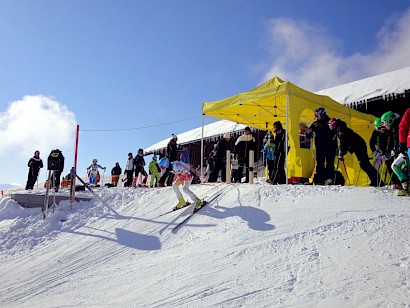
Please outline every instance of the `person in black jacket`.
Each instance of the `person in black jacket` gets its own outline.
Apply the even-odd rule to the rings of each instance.
[[[271,181],[272,184],[286,184],[286,175],[285,166],[286,156],[285,149],[286,137],[286,131],[283,127],[280,121],[278,121],[273,123],[275,136],[274,140],[276,160],[273,171],[274,175]]]
[[[169,166],[161,177],[158,183],[159,188],[160,187],[164,187],[165,186],[165,182],[167,182],[167,186],[171,186],[173,181],[174,175],[175,174],[171,172],[172,170],[172,164],[170,164],[174,161],[178,161],[179,159],[179,148],[177,142],[178,139],[176,135],[172,134],[171,140],[168,142],[166,152],[166,158],[168,158],[169,162]]]
[[[394,153],[395,141],[395,136],[388,131],[386,127],[382,125],[380,118],[377,118],[374,122],[375,129],[372,133],[372,135],[369,141],[369,146],[373,153],[373,164],[376,170],[378,171],[384,160],[387,171],[390,175],[392,181],[395,185],[400,186],[400,181],[397,176],[393,171],[391,166],[395,158],[392,154],[392,150]]]
[[[231,138],[231,134],[228,132],[224,134],[224,136],[217,143],[216,145],[214,157],[214,167],[210,174],[208,181],[209,182],[216,182],[218,177],[219,172],[221,171],[221,180],[222,182],[226,182],[226,151],[229,150],[229,143]]]
[[[244,167],[246,167],[245,169],[246,183],[249,183],[249,150],[255,150],[255,139],[252,135],[249,127],[245,127],[243,135],[239,136],[235,143],[234,152],[238,159],[238,169],[235,175],[234,182],[241,183],[241,180]]]
[[[313,179],[313,182],[318,185],[329,184],[333,182],[335,176],[334,163],[337,147],[337,141],[334,137],[334,132],[329,129],[328,122],[330,119],[323,107],[320,107],[315,110],[315,116],[317,120],[311,125],[306,133],[306,138],[310,139],[314,137],[315,138],[316,158],[316,172]]]
[[[118,184],[119,178],[122,173],[122,169],[119,164],[119,162],[116,162],[115,166],[112,168],[111,173],[111,181],[114,186],[117,186]]]
[[[379,176],[377,171],[370,163],[369,158],[367,152],[367,147],[366,143],[362,137],[356,133],[351,129],[347,127],[346,123],[337,118],[332,118],[328,123],[330,129],[332,129],[336,134],[340,141],[338,156],[339,162],[344,160],[344,156],[347,152],[351,153],[355,153],[360,165],[361,169],[367,174],[371,181],[370,186],[384,186],[385,184],[382,180],[378,183]]]
[[[28,179],[26,185],[26,190],[32,190],[37,180],[40,168],[43,168],[43,162],[41,158],[40,157],[40,151],[36,150],[33,157],[29,160],[28,164],[29,170],[28,175]]]
[[[134,159],[135,171],[135,180],[138,182],[138,177],[141,172],[142,180],[142,184],[140,183],[137,184],[140,186],[142,185],[146,185],[146,184],[148,177],[148,175],[144,168],[145,164],[146,165],[143,152],[143,149],[139,149]]]

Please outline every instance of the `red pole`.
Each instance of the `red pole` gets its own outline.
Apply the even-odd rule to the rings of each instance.
[[[79,131],[79,126],[77,123],[76,132],[75,150],[74,163],[74,172],[70,172],[71,178],[71,185],[70,185],[72,190],[71,195],[70,206],[70,210],[72,207],[72,202],[76,201],[75,200],[75,191],[76,173],[77,165],[78,149]]]
[[[77,162],[78,152],[78,148],[79,132],[79,125],[77,125],[76,132],[76,136],[75,151],[74,164],[74,168],[77,169]]]

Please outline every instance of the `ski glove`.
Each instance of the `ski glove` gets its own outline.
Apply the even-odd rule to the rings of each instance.
[[[373,154],[374,157],[381,157],[383,153],[382,152],[380,149],[378,149],[374,151]]]

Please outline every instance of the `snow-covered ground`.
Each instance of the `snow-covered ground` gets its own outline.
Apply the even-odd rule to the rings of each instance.
[[[43,221],[40,209],[23,209],[7,196],[0,199],[0,307],[410,307],[410,198],[394,196],[392,191],[385,188],[287,185],[274,186],[261,184],[209,184],[193,185],[192,190],[205,199],[221,193],[214,201],[197,213],[179,229],[171,230],[184,216],[184,210],[156,217],[171,208],[177,202],[172,188],[149,189],[145,188],[129,189],[105,188],[96,190],[104,202],[96,200],[76,203],[70,211],[68,202],[63,201],[53,214]]]

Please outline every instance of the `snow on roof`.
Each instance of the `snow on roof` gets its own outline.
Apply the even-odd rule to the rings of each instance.
[[[245,129],[246,125],[236,123],[231,121],[225,120],[221,120],[204,126],[204,138],[209,138],[215,136],[222,135],[227,132],[234,132]],[[197,141],[201,140],[202,134],[202,126],[183,133],[177,135],[178,139],[178,144],[183,144]],[[150,153],[154,151],[159,149],[166,148],[166,147],[171,137],[161,141],[145,149],[145,153]]]
[[[400,94],[404,93],[406,90],[410,90],[410,67],[405,68],[378,75],[345,84],[335,87],[315,92],[315,94],[326,95],[340,103],[346,105],[368,100],[377,97],[381,96],[384,98],[388,96]]]

